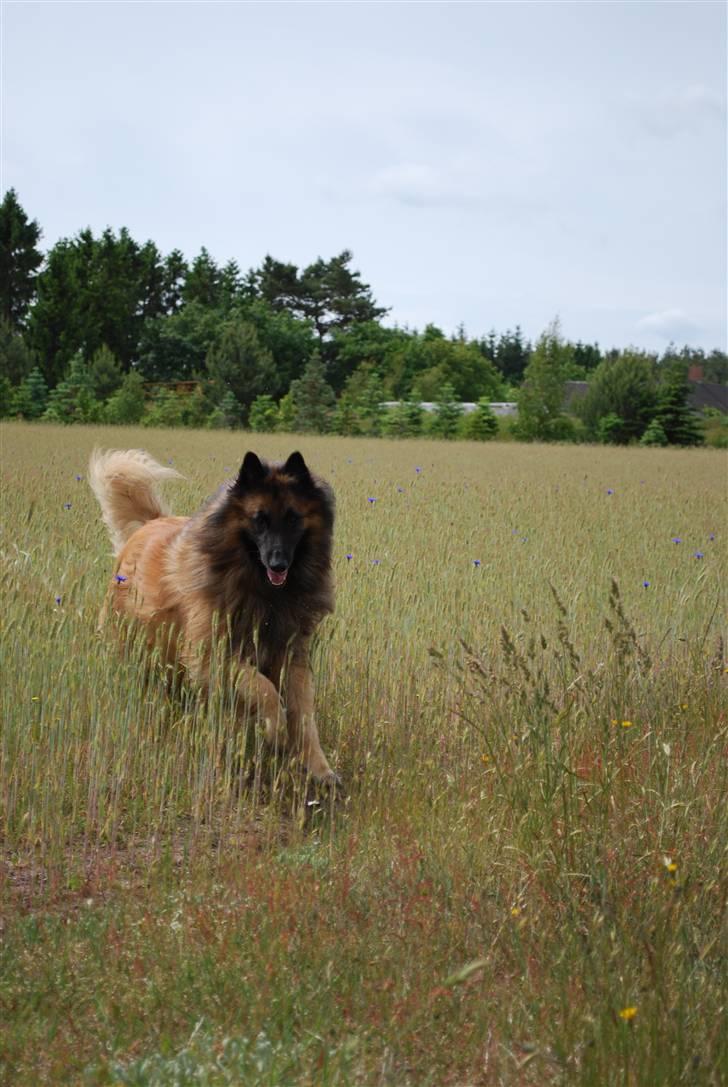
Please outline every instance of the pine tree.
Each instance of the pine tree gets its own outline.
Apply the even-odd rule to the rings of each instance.
[[[96,397],[100,400],[105,400],[118,389],[122,382],[124,376],[119,362],[107,346],[103,344],[96,352],[92,358],[88,369],[91,387]]]
[[[429,433],[440,438],[451,439],[456,435],[459,421],[463,411],[462,404],[456,400],[452,384],[446,383],[440,389],[434,413],[429,426]]]
[[[319,352],[314,352],[305,369],[301,378],[291,384],[290,392],[294,408],[294,428],[296,432],[326,433],[330,428],[331,420],[336,404],[336,399],[332,387],[326,382],[324,367]]]
[[[27,345],[22,335],[13,328],[9,321],[0,317],[0,375],[6,378],[11,386],[17,386],[25,379],[36,364],[36,357]]]
[[[659,420],[653,419],[648,425],[639,442],[640,446],[654,446],[663,447],[669,445],[668,440],[664,430]]]
[[[669,444],[687,446],[703,445],[703,437],[697,418],[688,405],[689,388],[685,368],[681,361],[669,366],[658,390],[657,407],[653,418],[661,425]]]
[[[278,408],[272,397],[267,394],[257,396],[251,405],[248,422],[250,429],[254,432],[271,432],[275,430],[278,422]]]
[[[95,398],[89,370],[80,352],[72,358],[66,377],[50,393],[47,406],[43,417],[50,421],[65,423],[99,421],[103,413],[103,407]]]
[[[29,221],[18,200],[16,191],[11,188],[6,194],[0,206],[0,316],[16,329],[22,327],[27,309],[35,294],[36,273],[44,258],[36,246],[42,233],[36,220]]]
[[[555,319],[540,337],[525,369],[523,384],[518,395],[518,435],[526,440],[546,441],[558,433],[563,415],[564,392],[567,371],[570,360],[570,351],[562,339],[559,320]]]
[[[48,390],[42,374],[39,368],[35,367],[15,392],[11,404],[11,413],[21,415],[27,419],[36,419],[42,415],[46,407],[48,399]]]
[[[107,402],[103,412],[103,418],[107,423],[122,425],[131,425],[137,423],[141,420],[145,408],[144,379],[138,372],[132,371],[125,376],[120,387],[113,394]]]
[[[419,403],[412,401],[405,401],[400,403],[395,407],[385,411],[382,423],[382,432],[386,435],[392,437],[405,438],[418,436],[422,433],[424,412]]]
[[[13,390],[8,378],[0,373],[0,418],[6,418],[11,415],[14,396]]]
[[[275,366],[271,352],[261,344],[256,329],[250,322],[234,317],[224,325],[217,341],[209,350],[206,357],[206,367],[211,387],[210,397],[219,402],[227,390],[232,393],[242,409],[242,423],[246,421],[250,405],[257,396],[268,392],[274,381]]]
[[[461,425],[461,432],[463,437],[470,440],[486,441],[495,438],[498,433],[498,421],[487,399],[481,398],[478,402],[476,409],[463,417]]]

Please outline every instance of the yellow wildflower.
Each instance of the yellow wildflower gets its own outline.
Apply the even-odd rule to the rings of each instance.
[[[630,720],[623,720],[620,725],[624,728],[629,728],[633,727],[633,722]]]
[[[625,1021],[629,1021],[635,1018],[638,1009],[637,1006],[627,1006],[619,1011],[619,1017]]]
[[[510,912],[513,917],[517,917],[521,915],[521,910],[519,906],[516,906],[512,907]]]

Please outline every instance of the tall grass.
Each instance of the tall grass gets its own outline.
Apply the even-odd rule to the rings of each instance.
[[[348,788],[345,801],[313,795],[294,766],[266,758],[254,728],[242,737],[231,727],[230,694],[221,682],[206,700],[165,686],[133,645],[125,654],[94,631],[112,560],[97,509],[83,476],[92,445],[143,446],[187,476],[167,491],[176,512],[191,512],[240,462],[246,447],[277,458],[292,451],[290,437],[7,425],[2,429],[4,619],[0,793],[3,941],[0,950],[0,1076],[19,1083],[248,1084],[719,1084],[726,1077],[725,1011],[726,710],[724,685],[725,461],[721,453],[321,439],[293,440],[337,490],[337,614],[322,625],[314,659],[321,740]]]

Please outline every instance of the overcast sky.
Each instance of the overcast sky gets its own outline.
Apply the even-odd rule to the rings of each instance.
[[[267,255],[302,265],[348,248],[378,303],[392,308],[387,321],[421,328],[431,321],[450,333],[463,321],[469,336],[520,325],[533,338],[558,313],[567,338],[661,349],[669,340],[726,348],[726,6],[722,3],[342,3],[5,2],[3,6],[2,190],[14,186],[27,213],[42,225],[44,248],[82,228],[127,227],[139,242],[151,237],[165,253],[177,246],[190,258],[204,245],[220,263],[234,258],[245,271]]]

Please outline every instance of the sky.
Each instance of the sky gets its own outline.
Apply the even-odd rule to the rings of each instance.
[[[390,307],[386,321],[420,329],[432,322],[450,334],[462,323],[470,337],[520,326],[532,340],[558,315],[567,339],[661,350],[671,341],[726,350],[726,7],[722,2],[346,3],[12,2],[2,4],[2,111],[0,165],[2,191],[14,186],[25,212],[43,228],[42,248],[81,229],[127,228],[139,242],[152,239],[164,254],[177,247],[190,259],[204,246],[222,264],[233,258],[244,271],[270,256],[301,266],[348,250],[378,304]]]

